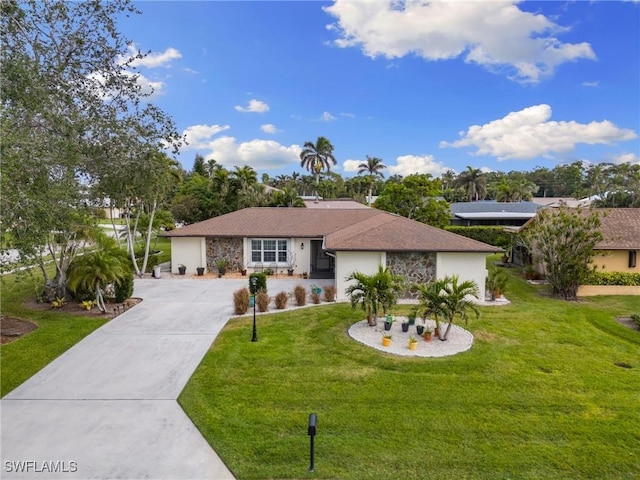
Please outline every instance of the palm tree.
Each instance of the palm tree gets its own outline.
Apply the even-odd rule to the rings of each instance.
[[[437,327],[440,331],[440,320],[446,321],[448,325],[444,335],[439,337],[440,340],[446,341],[451,327],[457,316],[468,322],[469,316],[469,310],[473,311],[479,317],[479,311],[470,297],[478,297],[479,292],[477,284],[473,281],[469,280],[460,283],[457,275],[445,277],[441,279],[435,279],[425,285],[417,285],[414,287],[418,292],[420,303],[420,307],[423,311],[423,318],[429,316],[433,316]]]
[[[335,165],[337,162],[333,154],[334,147],[327,138],[320,136],[315,143],[308,141],[304,143],[304,148],[300,154],[301,163],[301,167],[305,167],[309,172],[315,174],[316,186],[319,182],[319,175],[325,169],[328,173],[331,168],[331,164]],[[318,193],[316,187],[316,201],[318,201]]]
[[[384,178],[384,174],[382,173],[382,169],[386,168],[381,159],[377,157],[371,157],[367,155],[366,158],[366,162],[361,163],[358,167],[358,174],[366,172],[368,177],[369,183],[369,190],[368,203],[370,207],[372,203],[372,192],[376,177]]]
[[[418,297],[420,303],[418,308],[423,312],[423,320],[432,315],[436,323],[436,327],[440,332],[440,319],[446,316],[443,293],[446,289],[447,283],[445,279],[434,279],[426,284],[418,284],[414,285],[414,289],[417,291]]]
[[[468,323],[469,317],[469,311],[474,312],[477,319],[481,314],[471,298],[472,297],[478,298],[479,294],[478,286],[475,281],[467,280],[459,283],[459,277],[456,275],[444,278],[447,284],[443,292],[445,319],[448,323],[444,336],[441,340],[446,341],[450,330],[457,316]]]
[[[81,256],[75,258],[70,267],[68,277],[68,287],[72,292],[83,291],[94,291],[96,305],[102,313],[106,313],[106,309],[103,292],[107,285],[124,280],[126,276],[131,275],[132,269],[127,256],[118,249],[113,240],[102,240],[104,246],[101,250]]]
[[[467,166],[467,170],[461,173],[456,180],[456,186],[464,189],[467,195],[468,201],[477,201],[486,196],[486,178],[480,169],[475,169],[470,166]]]
[[[355,271],[346,277],[346,281],[355,281],[347,287],[345,293],[350,297],[351,307],[355,310],[359,304],[364,312],[366,312],[368,325],[375,326],[377,321],[378,309],[378,304],[376,296],[376,280],[374,276]]]
[[[352,308],[354,309],[359,305],[367,314],[367,319],[369,326],[376,326],[378,313],[381,307],[385,313],[397,302],[398,298],[404,287],[404,279],[399,275],[392,275],[388,268],[384,268],[380,265],[376,274],[368,275],[355,271],[346,277],[346,281],[356,281],[347,287],[346,293],[350,298]]]

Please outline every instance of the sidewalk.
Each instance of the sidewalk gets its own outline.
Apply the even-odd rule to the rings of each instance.
[[[136,280],[134,295],[145,300],[87,337],[0,401],[1,429],[1,478],[74,479],[84,478],[125,479],[230,479],[234,477],[180,408],[176,399],[213,341],[232,313],[232,292],[245,285],[247,280],[222,280],[206,281],[164,278]]]

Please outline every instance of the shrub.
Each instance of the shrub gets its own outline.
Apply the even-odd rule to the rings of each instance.
[[[502,226],[473,226],[469,227],[461,226],[447,226],[445,229],[450,232],[495,246],[506,248],[511,244],[512,238],[512,234],[505,232]]]
[[[635,313],[630,316],[630,317],[638,326],[639,328],[640,326],[640,314]]]
[[[313,291],[311,294],[311,299],[312,303],[316,304],[320,304],[320,294],[317,293],[317,291]]]
[[[306,289],[301,285],[297,285],[294,289],[294,294],[296,301],[297,306],[302,306],[306,305]]]
[[[277,309],[285,309],[288,301],[288,294],[283,291],[278,293],[275,297],[275,304]]]
[[[324,289],[324,298],[326,302],[334,302],[336,297],[336,287],[334,286],[326,286]]]
[[[251,273],[249,276],[249,289],[251,289],[251,281],[253,277],[257,278],[257,290],[258,292],[263,291],[267,292],[267,275],[264,273]]]
[[[604,285],[627,286],[640,286],[640,274],[627,272],[603,272],[591,271],[582,283],[586,285]]]
[[[248,310],[250,302],[250,291],[246,288],[242,288],[234,292],[234,313],[237,315],[241,315],[245,314]]]
[[[265,290],[260,290],[257,295],[256,298],[256,305],[260,313],[261,312],[266,312],[271,299]]]
[[[115,283],[114,288],[115,303],[122,303],[129,298],[130,298],[133,293],[134,285],[134,277],[133,273],[127,273],[120,281]]]

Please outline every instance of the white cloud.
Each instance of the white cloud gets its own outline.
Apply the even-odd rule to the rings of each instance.
[[[245,113],[263,113],[269,111],[270,107],[265,103],[261,101],[255,99],[251,99],[246,107],[238,106],[240,105],[234,107],[237,111]]]
[[[329,112],[325,111],[326,112],[323,112],[319,118],[320,121],[330,122],[331,121],[336,121],[334,120],[338,119]]]
[[[587,87],[596,87],[600,84],[598,83],[600,82],[596,81],[591,82],[586,81],[582,82],[582,86]]]
[[[187,128],[182,132],[188,144],[187,148],[196,149],[208,149],[211,142],[211,137],[221,132],[230,129],[229,125],[219,126],[221,125],[194,125]]]
[[[208,159],[213,158],[219,163],[228,167],[248,165],[257,170],[265,170],[288,167],[292,164],[298,165],[300,160],[299,155],[302,149],[297,145],[285,146],[271,140],[254,139],[247,142],[239,142],[233,137],[226,136],[213,140],[208,145],[210,152],[204,156]]]
[[[623,153],[614,157],[613,162],[614,163],[619,165],[624,163],[628,163],[632,165],[640,165],[640,155],[633,153]]]
[[[158,96],[164,94],[165,83],[161,81],[153,81],[141,74],[132,72],[125,69],[121,74],[131,77],[135,77],[135,81],[140,88],[140,93],[150,99],[156,98]],[[106,78],[102,72],[94,72],[86,76],[90,81],[95,82],[96,93],[101,96],[104,100],[115,97],[117,95],[117,91],[106,88]]]
[[[361,160],[356,160],[348,159],[350,160],[345,160],[342,165],[343,170],[345,173],[352,172],[357,172],[359,168],[359,165],[363,163],[363,161]]]
[[[260,127],[263,132],[271,134],[277,133],[279,131],[275,125],[271,124],[264,124]]]
[[[127,46],[128,56],[120,56],[118,62],[122,64],[131,59],[130,67],[138,67],[155,68],[169,64],[172,60],[182,58],[182,54],[176,49],[172,47],[168,47],[164,52],[151,52],[146,54],[143,58],[139,59],[134,58],[139,52],[139,50],[135,44],[136,43],[131,43]]]
[[[476,147],[476,155],[494,155],[498,160],[517,159],[526,160],[541,156],[550,156],[554,153],[564,153],[572,151],[578,143],[589,144],[611,144],[615,142],[637,139],[637,135],[633,130],[619,128],[607,120],[583,124],[572,121],[549,121],[552,111],[550,105],[543,104],[529,107],[483,125],[473,125],[465,132],[460,133],[461,139],[451,143],[441,142],[439,147]]]
[[[264,170],[289,167],[291,164],[298,165],[301,148],[297,145],[285,146],[271,140],[254,139],[246,142],[238,142],[236,138],[229,136],[214,137],[219,133],[229,129],[229,125],[193,125],[184,130],[183,134],[189,143],[186,148],[197,150],[207,159],[213,159],[226,167],[230,167],[247,165],[257,170]]]
[[[164,52],[152,52],[148,54],[143,58],[138,60],[135,60],[132,65],[135,66],[140,66],[148,68],[154,68],[158,67],[163,66],[171,62],[172,60],[182,58],[182,54],[176,49],[172,47],[168,47]]]
[[[372,57],[382,56],[392,59],[414,54],[430,61],[451,59],[461,57],[468,63],[477,63],[492,71],[506,70],[512,79],[525,83],[537,83],[544,77],[552,75],[556,67],[566,62],[584,58],[593,60],[597,57],[587,42],[575,44],[563,43],[555,36],[569,30],[542,15],[522,11],[517,6],[518,1],[455,1],[441,2],[382,0],[368,2],[347,0],[335,0],[334,4],[323,9],[337,18],[337,22],[326,27],[340,35],[333,43],[340,48],[360,47],[365,55]]]
[[[440,162],[437,162],[432,155],[424,155],[420,156],[412,155],[397,156],[397,165],[388,165],[387,169],[391,175],[396,174],[407,176],[413,174],[430,174],[436,177],[450,169]]]

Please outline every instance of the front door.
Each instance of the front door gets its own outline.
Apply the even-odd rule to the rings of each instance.
[[[311,240],[311,259],[310,278],[321,279],[329,279],[334,278],[334,266],[335,268],[334,258],[326,254],[326,253],[322,248],[322,240]]]

